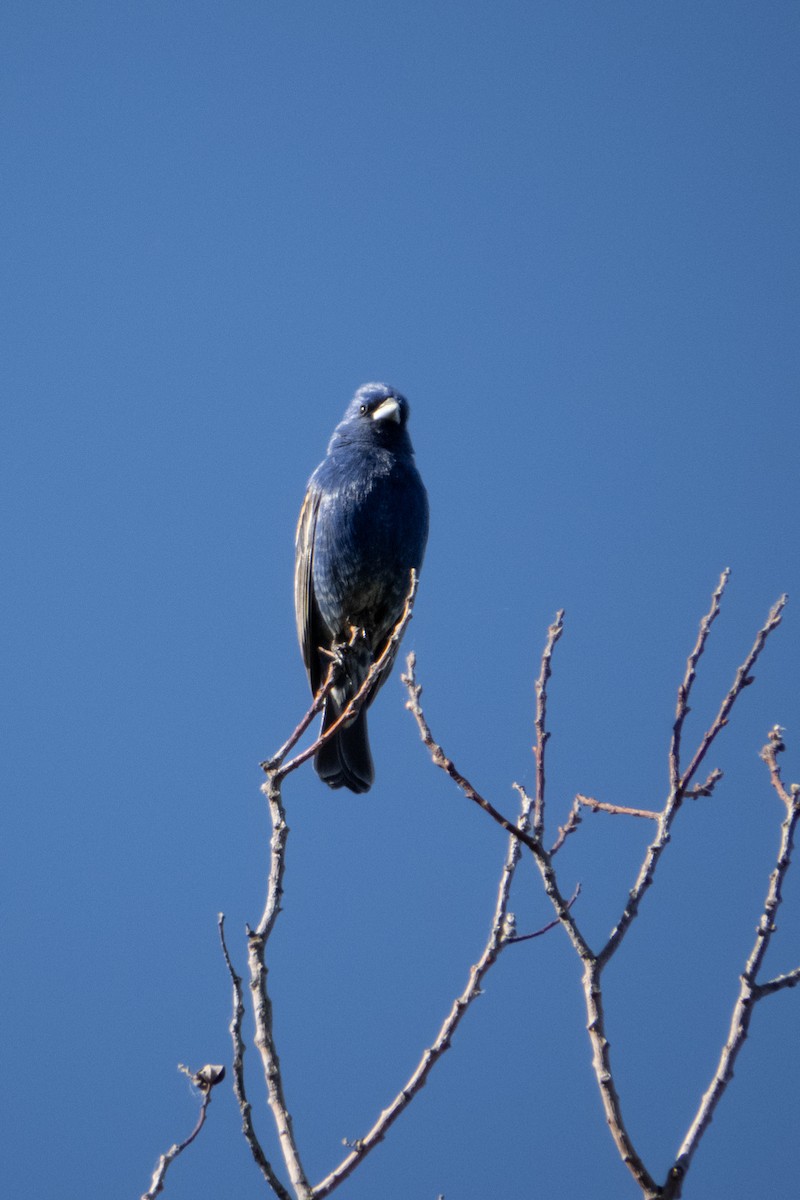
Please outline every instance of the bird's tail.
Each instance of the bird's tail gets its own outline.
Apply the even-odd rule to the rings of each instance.
[[[314,766],[319,777],[332,788],[346,787],[355,793],[367,793],[374,781],[374,767],[368,737],[366,711],[363,707],[353,722],[339,730],[315,755]],[[323,733],[337,720],[341,710],[333,695],[328,695],[325,706],[322,728]]]

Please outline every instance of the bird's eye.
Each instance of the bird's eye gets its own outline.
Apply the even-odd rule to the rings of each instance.
[[[360,407],[360,412],[362,415],[366,414],[368,410],[368,406],[365,404],[361,404]]]

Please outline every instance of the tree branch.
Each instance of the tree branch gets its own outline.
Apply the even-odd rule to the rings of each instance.
[[[407,658],[407,672],[400,677],[410,695],[405,707],[413,714],[417,723],[422,741],[430,753],[433,763],[447,774],[467,797],[485,811],[501,828],[532,850],[536,843],[535,838],[526,831],[515,826],[475,789],[471,783],[458,770],[453,762],[445,753],[440,745],[434,740],[421,706],[420,699],[423,689],[416,681],[416,656],[412,651]],[[529,807],[533,801],[522,793]]]
[[[715,739],[728,722],[729,715],[742,690],[752,682],[751,672],[769,636],[780,623],[787,596],[782,596],[772,608],[764,625],[758,632],[753,646],[737,672],[733,684],[724,698],[714,721],[705,734],[687,770],[681,774],[679,756],[681,727],[687,711],[686,703],[695,674],[696,664],[704,648],[710,627],[719,611],[719,601],[728,576],[724,571],[713,597],[711,608],[701,622],[697,643],[688,660],[686,673],[680,686],[676,721],[673,732],[670,754],[671,789],[664,808],[659,816],[657,835],[648,847],[636,881],[623,912],[599,955],[600,964],[605,965],[617,950],[628,928],[637,915],[642,898],[651,885],[657,865],[670,837],[671,827],[691,782]],[[720,777],[713,771],[705,786]]]
[[[584,966],[584,991],[587,1009],[587,1026],[593,1050],[593,1063],[609,1127],[623,1159],[642,1188],[655,1195],[656,1185],[634,1148],[625,1126],[611,1070],[609,1041],[606,1036],[600,979],[602,968],[583,935],[571,911],[572,901],[566,902],[560,889],[550,853],[545,850],[540,837],[524,835],[516,830],[516,836],[532,853],[541,874],[546,893]],[[506,828],[509,823],[471,784],[433,738],[420,704],[422,688],[416,681],[414,656],[409,656],[408,671],[404,679],[409,692],[408,707],[416,719],[423,742],[431,754],[433,762],[447,773],[469,800],[479,805],[497,823]],[[562,613],[548,632],[539,681],[536,728],[537,792],[535,803],[520,784],[513,784],[528,809],[540,813],[540,825],[543,821],[545,794],[544,752],[547,738],[544,723],[546,708],[546,685],[549,678],[552,649],[561,632]],[[559,848],[567,834],[562,830],[553,852]],[[575,824],[571,816],[566,825]]]
[[[285,850],[289,830],[282,802],[280,777],[283,772],[279,768],[270,773],[262,789],[267,799],[272,825],[270,864],[265,908],[255,930],[248,929],[248,964],[255,1025],[255,1043],[260,1053],[266,1081],[269,1105],[272,1111],[285,1164],[297,1200],[311,1200],[311,1189],[304,1171],[294,1134],[292,1121],[284,1093],[279,1059],[273,1035],[273,1012],[267,984],[268,973],[265,961],[266,947],[281,908],[285,867]]]
[[[783,987],[792,987],[800,983],[800,968],[762,984],[757,983],[757,976],[776,928],[776,917],[782,901],[782,885],[790,865],[794,835],[800,815],[800,787],[794,784],[788,793],[781,781],[776,755],[784,750],[780,727],[775,726],[770,733],[768,742],[760,754],[769,768],[771,781],[786,810],[776,864],[771,874],[767,894],[756,931],[755,941],[741,977],[739,993],[734,1006],[727,1039],[709,1087],[703,1096],[696,1115],[681,1146],[663,1191],[664,1200],[676,1200],[680,1197],[683,1181],[702,1137],[712,1120],[715,1111],[733,1075],[734,1065],[747,1037],[754,1009],[758,1001]]]
[[[758,1000],[763,996],[771,995],[785,988],[792,988],[800,984],[800,965],[791,971],[773,978],[756,986],[755,990]]]
[[[463,793],[532,852],[557,916],[583,964],[583,986],[594,1070],[609,1128],[621,1157],[647,1200],[677,1200],[690,1160],[732,1073],[733,1062],[746,1036],[752,1007],[757,1000],[780,989],[800,985],[800,968],[760,985],[754,980],[770,939],[781,898],[781,884],[789,862],[794,829],[800,814],[800,788],[793,786],[790,794],[782,785],[775,755],[784,748],[777,726],[763,752],[775,788],[787,807],[782,843],[753,950],[742,978],[742,988],[732,1021],[731,1032],[714,1079],[663,1188],[657,1184],[634,1147],[624,1121],[613,1074],[603,1006],[602,973],[635,917],[670,835],[671,825],[684,797],[710,796],[722,772],[713,770],[704,783],[691,786],[700,765],[723,727],[741,691],[752,682],[751,671],[771,632],[779,625],[786,596],[775,603],[686,771],[680,771],[681,736],[698,662],[719,609],[729,572],[725,570],[712,597],[711,609],[704,617],[679,690],[669,756],[671,789],[662,812],[603,803],[579,794],[550,854],[542,845],[545,795],[544,751],[548,735],[545,729],[546,693],[552,650],[561,633],[563,613],[550,628],[537,687],[536,795],[533,801],[519,784],[514,785],[534,815],[533,834],[513,829],[507,819],[473,787],[433,738],[420,703],[422,688],[416,681],[414,656],[410,656],[404,681],[410,694],[407,706],[413,714],[434,763],[446,772]],[[600,953],[594,955],[561,893],[552,859],[579,822],[581,804],[596,810],[656,820],[659,829],[649,847],[621,918]]]
[[[290,1194],[277,1176],[260,1143],[253,1124],[251,1106],[246,1094],[244,1071],[244,1058],[245,1044],[242,1032],[244,1009],[242,994],[242,980],[233,966],[226,943],[224,928],[224,914],[218,914],[218,929],[225,962],[231,979],[233,992],[233,1012],[229,1028],[233,1046],[233,1088],[241,1112],[243,1133],[257,1166],[279,1200],[291,1200]]]
[[[757,634],[754,644],[744,662],[739,668],[729,691],[723,700],[716,718],[705,735],[689,766],[680,779],[679,796],[685,792],[698,770],[711,746],[719,733],[727,724],[730,713],[742,690],[754,682],[751,672],[764,647],[769,636],[781,623],[783,610],[789,598],[784,593],[773,606],[764,625]]]
[[[382,653],[371,666],[363,682],[336,721],[305,750],[287,762],[285,758],[320,709],[335,680],[339,666],[333,659],[327,677],[306,714],[276,755],[261,764],[267,775],[262,791],[267,799],[272,827],[267,893],[263,913],[255,929],[248,929],[248,964],[255,1025],[255,1043],[260,1053],[266,1081],[269,1105],[272,1111],[285,1164],[297,1200],[311,1200],[312,1190],[303,1167],[284,1091],[279,1059],[273,1033],[273,1011],[267,983],[266,948],[281,909],[284,886],[286,844],[289,831],[282,800],[281,786],[284,778],[305,762],[343,726],[353,719],[367,700],[376,681],[391,662],[412,615],[417,588],[417,573],[411,570],[409,589],[403,610]],[[270,1184],[275,1189],[274,1173],[254,1140],[247,1138],[263,1172],[268,1166]],[[359,636],[359,630],[353,630],[349,645]],[[235,988],[235,973],[229,964]],[[239,1099],[244,1119],[243,1101]]]
[[[712,596],[712,602],[709,611],[701,620],[696,644],[689,656],[683,681],[679,684],[675,720],[673,726],[669,755],[670,782],[673,793],[678,794],[681,782],[680,759],[681,738],[684,721],[690,710],[688,703],[691,690],[696,677],[697,664],[703,652],[712,625],[719,614],[722,597],[730,577],[730,568],[724,568],[717,587]]]
[[[554,646],[563,634],[564,609],[557,611],[554,623],[549,627],[547,641],[542,655],[540,673],[535,685],[536,701],[535,731],[536,739],[533,751],[536,762],[536,784],[533,817],[533,834],[539,840],[543,839],[544,829],[545,777],[545,748],[550,735],[545,726],[547,702],[547,685],[552,673],[551,663]]]
[[[600,801],[588,796],[579,793],[576,797],[577,802],[595,812],[600,811],[617,815],[628,815],[636,817],[652,819],[658,821],[662,814],[650,810],[628,807]]]
[[[558,832],[558,836],[550,851],[551,858],[560,850],[567,838],[576,831],[582,820],[580,813],[581,806],[580,802],[580,798],[576,796],[571,807],[565,824],[559,827]]]
[[[410,585],[403,610],[380,656],[373,663],[358,690],[345,707],[337,719],[306,749],[284,764],[283,759],[310,723],[314,716],[322,707],[325,698],[335,682],[339,668],[336,661],[332,660],[327,677],[308,712],[289,739],[275,757],[260,764],[266,773],[275,776],[279,781],[305,763],[344,726],[350,723],[358,714],[372,693],[374,684],[393,661],[400,642],[411,619],[418,586],[418,576],[413,568],[410,573]],[[360,630],[354,629],[346,646],[351,647],[360,635]]]
[[[334,1171],[313,1188],[313,1200],[322,1200],[352,1173],[362,1160],[384,1137],[390,1127],[424,1085],[433,1067],[445,1051],[450,1048],[453,1036],[468,1008],[481,991],[482,982],[506,945],[518,939],[512,936],[513,916],[507,911],[511,885],[521,853],[519,840],[511,835],[500,879],[494,916],[488,940],[479,961],[471,968],[465,989],[455,1001],[432,1046],[425,1050],[418,1065],[407,1082],[364,1137],[355,1142],[351,1152]],[[523,800],[518,826],[521,831],[526,829],[529,821],[530,805]]]
[[[172,1162],[197,1138],[205,1122],[213,1088],[225,1077],[225,1067],[208,1064],[194,1074],[181,1064],[178,1069],[189,1077],[202,1096],[202,1104],[195,1127],[185,1140],[178,1144],[173,1144],[167,1152],[160,1157],[153,1175],[149,1189],[142,1195],[141,1200],[154,1200],[164,1189],[164,1182],[167,1171]]]

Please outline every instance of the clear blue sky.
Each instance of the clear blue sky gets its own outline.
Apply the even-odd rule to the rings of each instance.
[[[800,317],[800,11],[796,3],[408,0],[407,4],[6,0],[0,12],[2,315],[5,700],[2,968],[4,1192],[43,1200],[140,1195],[159,1153],[190,1130],[197,1106],[175,1064],[229,1061],[229,986],[216,942],[216,912],[226,911],[233,955],[244,969],[243,928],[262,906],[267,827],[257,763],[282,741],[308,701],[290,599],[294,527],[305,483],[356,385],[385,378],[409,396],[418,462],[431,494],[431,540],[411,632],[434,734],[496,805],[514,813],[513,779],[532,784],[533,683],[548,624],[559,606],[568,614],[551,690],[550,816],[555,829],[577,789],[625,804],[661,805],[676,684],[721,568],[735,572],[696,694],[687,740],[698,738],[777,595],[793,595],[785,620],[712,759],[726,774],[715,799],[686,807],[638,926],[608,975],[610,1036],[631,1131],[656,1174],[669,1164],[714,1067],[777,847],[781,811],[756,755],[773,723],[788,727],[787,778],[800,778],[798,486]],[[487,933],[505,842],[427,763],[393,677],[370,718],[378,781],[368,797],[328,793],[309,771],[286,786],[290,840],[286,904],[270,953],[277,1029],[291,1108],[312,1176],[324,1175],[400,1087],[465,981]],[[561,931],[507,950],[423,1094],[341,1194],[353,1200],[482,1200],[483,1196],[636,1199],[606,1131],[589,1063],[577,961]],[[794,1193],[800,1170],[798,995],[783,992],[758,1009],[733,1085],[695,1161],[685,1199]],[[594,816],[561,857],[566,888],[581,880],[580,916],[596,942],[618,917],[650,828]],[[216,1097],[204,1135],[168,1175],[169,1200],[264,1196],[228,1090]],[[790,881],[770,968],[798,965],[800,874]],[[524,865],[512,899],[521,929],[550,918],[533,866]],[[255,1069],[249,1085],[266,1145],[274,1145]]]

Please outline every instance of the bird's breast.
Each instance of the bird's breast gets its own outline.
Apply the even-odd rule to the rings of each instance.
[[[427,531],[427,499],[414,464],[385,464],[376,460],[360,471],[337,471],[338,478],[322,488],[314,538],[313,581],[316,601],[324,621],[336,638],[345,635],[351,623],[380,635],[397,620],[408,586],[409,571],[421,565]]]

